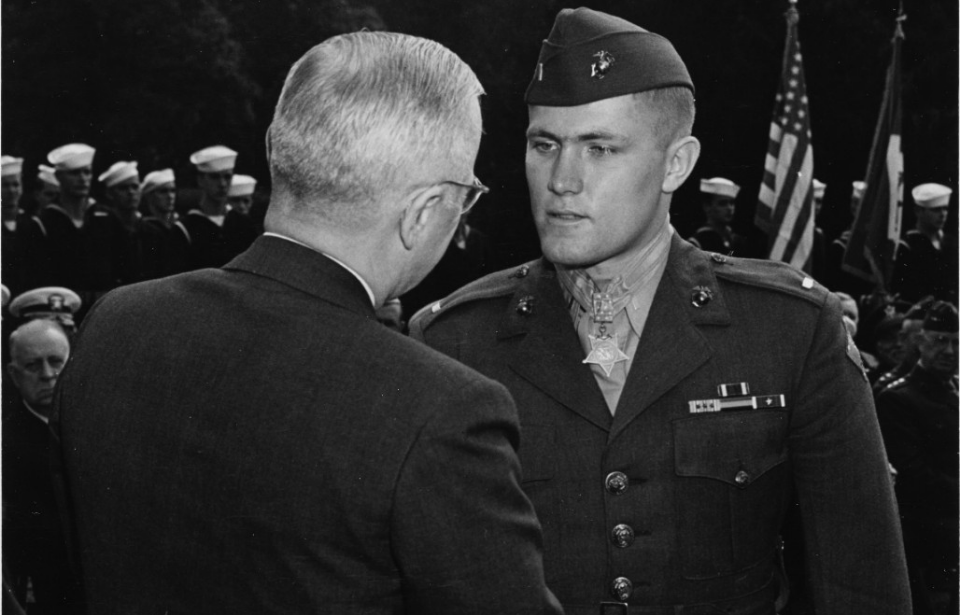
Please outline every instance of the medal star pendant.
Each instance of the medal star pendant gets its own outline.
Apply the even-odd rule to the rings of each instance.
[[[597,364],[603,369],[607,377],[609,377],[615,364],[621,361],[627,361],[630,357],[620,350],[618,343],[617,334],[611,336],[605,336],[601,337],[592,335],[588,336],[591,344],[591,350],[586,359],[582,361],[585,364]]]

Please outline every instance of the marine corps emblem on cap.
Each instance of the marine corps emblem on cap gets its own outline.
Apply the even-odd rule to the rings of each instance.
[[[602,50],[594,54],[594,57],[599,58],[591,66],[591,78],[603,79],[615,62],[615,58],[608,52]]]
[[[560,10],[547,39],[543,41],[533,78],[527,89],[524,101],[529,105],[548,106],[577,106],[605,99],[662,88],[682,87],[694,90],[693,82],[680,56],[667,39],[615,16],[585,8]]]

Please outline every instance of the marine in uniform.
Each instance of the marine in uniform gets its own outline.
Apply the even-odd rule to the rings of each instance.
[[[890,460],[898,472],[896,491],[902,521],[915,615],[933,613],[930,596],[931,586],[939,575],[943,587],[952,593],[951,613],[957,613],[958,561],[958,538],[957,519],[960,514],[958,486],[958,395],[956,383],[958,364],[958,320],[956,307],[946,302],[937,302],[929,307],[919,339],[919,359],[915,367],[905,376],[887,387],[877,398],[877,410]]]
[[[183,225],[187,229],[190,239],[189,263],[191,269],[223,266],[233,255],[228,248],[223,228],[227,209],[227,202],[229,189],[237,156],[236,152],[224,146],[217,145],[202,149],[191,155],[190,161],[196,168],[198,185],[202,193],[198,206],[188,211],[183,220]]]
[[[39,256],[30,263],[39,262],[38,285],[69,287],[81,296],[85,306],[89,306],[105,292],[129,280],[127,269],[125,232],[120,221],[112,211],[92,201],[90,194],[94,148],[84,144],[68,144],[52,151],[47,155],[61,186],[60,204],[48,204],[36,217],[36,231],[42,239],[34,243],[42,246]]]
[[[892,288],[906,300],[915,301],[926,295],[932,295],[939,299],[957,302],[958,248],[955,234],[944,233],[952,190],[946,186],[933,183],[917,185],[911,192],[915,204],[916,226],[906,233],[898,251]]]
[[[223,232],[228,250],[232,256],[240,253],[247,249],[261,232],[256,223],[250,216],[250,210],[253,203],[253,195],[258,181],[252,176],[240,174],[235,174],[232,178],[228,194],[228,209],[224,219]]]
[[[729,255],[734,254],[742,256],[746,239],[733,231],[731,225],[735,212],[735,201],[740,189],[738,185],[725,178],[717,177],[709,179],[701,179],[700,190],[704,195],[703,210],[707,223],[698,229],[690,241],[705,251]]]
[[[529,106],[526,172],[544,258],[511,270],[489,275],[415,315],[410,334],[508,386],[521,415],[523,485],[543,525],[546,580],[570,615],[709,613],[774,614],[778,597],[778,532],[794,496],[802,513],[810,585],[817,613],[905,613],[910,604],[898,519],[871,396],[856,349],[843,327],[839,300],[812,279],[784,264],[703,252],[680,238],[668,223],[671,195],[689,177],[699,155],[699,142],[690,135],[693,119],[693,84],[682,60],[666,39],[615,17],[586,9],[564,9],[544,45],[525,99]]]
[[[143,223],[140,229],[144,260],[144,279],[152,279],[183,272],[189,269],[189,255],[190,245],[189,234],[175,209],[176,199],[176,179],[173,169],[168,168],[148,173],[141,184]]]

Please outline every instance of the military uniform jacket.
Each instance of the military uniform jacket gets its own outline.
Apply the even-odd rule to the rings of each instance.
[[[918,364],[909,374],[888,386],[877,398],[877,409],[891,464],[898,470],[896,490],[902,512],[906,515],[951,516],[955,518],[958,513],[958,449],[957,436],[960,426],[958,419],[958,395],[950,382],[939,379]]]
[[[777,534],[794,490],[803,516],[809,577],[818,614],[907,613],[910,607],[899,525],[869,387],[841,323],[841,310],[837,298],[784,264],[706,254],[676,236],[617,409],[612,417],[582,351],[552,265],[543,261],[479,280],[413,318],[411,334],[507,385],[521,414],[523,487],[533,501],[544,531],[546,580],[570,615],[596,613],[599,601],[619,599],[651,608],[636,613],[675,613],[676,605],[686,605],[684,613],[774,613]],[[717,385],[746,382],[756,408],[709,410],[721,396]]]
[[[217,267],[221,267],[236,254],[231,252],[224,232],[224,228],[218,225],[207,216],[198,210],[191,210],[182,219],[182,224],[189,234],[190,244],[188,255],[189,269],[195,269]]]
[[[899,246],[894,274],[893,287],[906,300],[917,301],[927,295],[933,295],[938,299],[957,303],[957,283],[958,271],[957,267],[958,249],[955,236],[946,234],[942,237],[940,250],[936,248],[927,236],[915,229],[907,232]]]
[[[37,256],[40,262],[37,283],[41,285],[64,286],[80,294],[86,305],[90,305],[95,298],[104,292],[122,284],[134,281],[136,277],[136,263],[130,260],[126,232],[117,216],[104,207],[94,204],[85,210],[83,227],[77,228],[67,213],[57,205],[49,205],[42,210],[35,220],[36,230],[42,237],[42,254]]]

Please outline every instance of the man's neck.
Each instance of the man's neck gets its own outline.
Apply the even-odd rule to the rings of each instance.
[[[139,213],[135,210],[123,208],[115,208],[114,211],[124,226],[129,231],[134,230],[137,221],[140,217]]]
[[[201,212],[208,216],[221,216],[225,214],[226,206],[226,200],[220,201],[216,201],[204,195],[199,204],[199,208]]]
[[[622,278],[629,275],[637,266],[643,267],[643,261],[654,251],[664,250],[669,251],[669,245],[672,234],[672,228],[667,220],[662,226],[650,239],[639,246],[635,247],[627,253],[585,269],[585,271],[590,278],[601,289],[618,277]]]
[[[943,233],[940,229],[929,227],[917,226],[916,230],[935,244],[937,244],[941,241]]]
[[[83,218],[89,202],[88,197],[74,197],[67,195],[62,195],[61,198],[60,206],[69,216],[75,220],[82,220]]]

